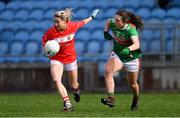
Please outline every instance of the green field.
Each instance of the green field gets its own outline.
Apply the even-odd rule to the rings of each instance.
[[[100,99],[106,95],[104,94],[94,94],[96,93],[82,94],[82,95],[80,103],[75,103],[73,99],[72,101],[73,105],[74,103],[75,111],[71,112],[67,112],[65,113],[60,111],[60,107],[62,106],[62,102],[59,98],[59,96],[55,93],[46,93],[42,94],[36,93],[31,93],[25,94],[15,93],[9,94],[11,93],[7,94],[0,94],[0,116],[3,117],[7,116],[10,117],[14,116],[19,117],[23,116],[30,117],[61,117],[59,116],[67,117],[71,116],[78,117],[115,117],[142,116],[147,117],[145,116],[156,117],[165,116],[172,117],[176,116],[180,117],[180,94],[174,93],[158,94],[142,94],[141,97],[139,107],[140,108],[136,111],[130,111],[131,95],[132,94],[116,94],[116,106],[113,108],[109,108],[100,103]],[[72,94],[71,96],[70,94],[71,99],[73,98]]]

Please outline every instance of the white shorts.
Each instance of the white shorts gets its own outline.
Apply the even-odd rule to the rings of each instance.
[[[51,59],[50,64],[58,64],[63,66],[65,71],[70,71],[76,69],[77,69],[77,60],[76,60],[73,62],[69,64],[64,64],[57,60],[52,60]]]
[[[123,67],[126,71],[131,72],[137,72],[139,69],[140,68],[139,65],[140,64],[139,59],[135,59],[131,61],[127,62],[122,62],[118,55],[114,52],[112,52],[110,58],[115,58],[119,59],[119,60],[123,65]]]

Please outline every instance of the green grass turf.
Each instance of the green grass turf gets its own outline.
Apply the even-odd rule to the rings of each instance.
[[[80,103],[78,103],[74,102],[72,93],[70,96],[72,102],[75,108],[75,111],[71,112],[67,112],[65,113],[60,111],[60,107],[62,106],[62,102],[59,96],[55,93],[47,93],[43,94],[35,93],[22,94],[18,93],[10,93],[8,94],[0,94],[0,116],[6,116],[10,117],[14,116],[19,117],[23,116],[28,117],[61,117],[59,116],[67,117],[71,116],[72,117],[107,117],[126,117],[130,116],[132,117],[137,116],[135,117],[141,116],[160,117],[166,116],[171,117],[176,116],[180,117],[180,94],[176,93],[156,94],[151,93],[147,94],[142,94],[140,100],[139,109],[136,111],[130,111],[130,107],[132,94],[115,94],[116,96],[116,103],[114,108],[110,108],[100,103],[101,98],[107,96],[104,94],[87,93],[82,94]]]

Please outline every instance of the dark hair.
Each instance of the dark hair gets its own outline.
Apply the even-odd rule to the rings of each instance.
[[[124,10],[119,10],[116,12],[116,16],[117,15],[121,16],[123,22],[126,23],[131,23],[135,25],[137,29],[139,29],[141,32],[143,28],[143,24],[144,25],[142,20],[141,17],[136,15],[132,12]]]

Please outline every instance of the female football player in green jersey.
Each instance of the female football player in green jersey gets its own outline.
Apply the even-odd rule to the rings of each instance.
[[[114,18],[110,18],[106,23],[104,31],[104,35],[105,39],[114,41],[113,42],[113,50],[109,59],[105,66],[105,83],[108,94],[108,97],[104,99],[100,99],[102,103],[109,106],[109,107],[113,107],[115,99],[114,98],[114,91],[115,85],[113,77],[113,74],[117,71],[121,70],[124,68],[126,70],[127,74],[127,80],[130,86],[133,91],[133,98],[131,106],[131,110],[133,110],[137,109],[138,105],[139,95],[139,86],[137,82],[139,69],[139,59],[141,55],[140,46],[138,35],[138,31],[141,31],[143,27],[143,23],[140,17],[135,15],[134,13],[124,10],[118,10],[115,15]],[[112,30],[112,36],[108,31],[108,30]]]

